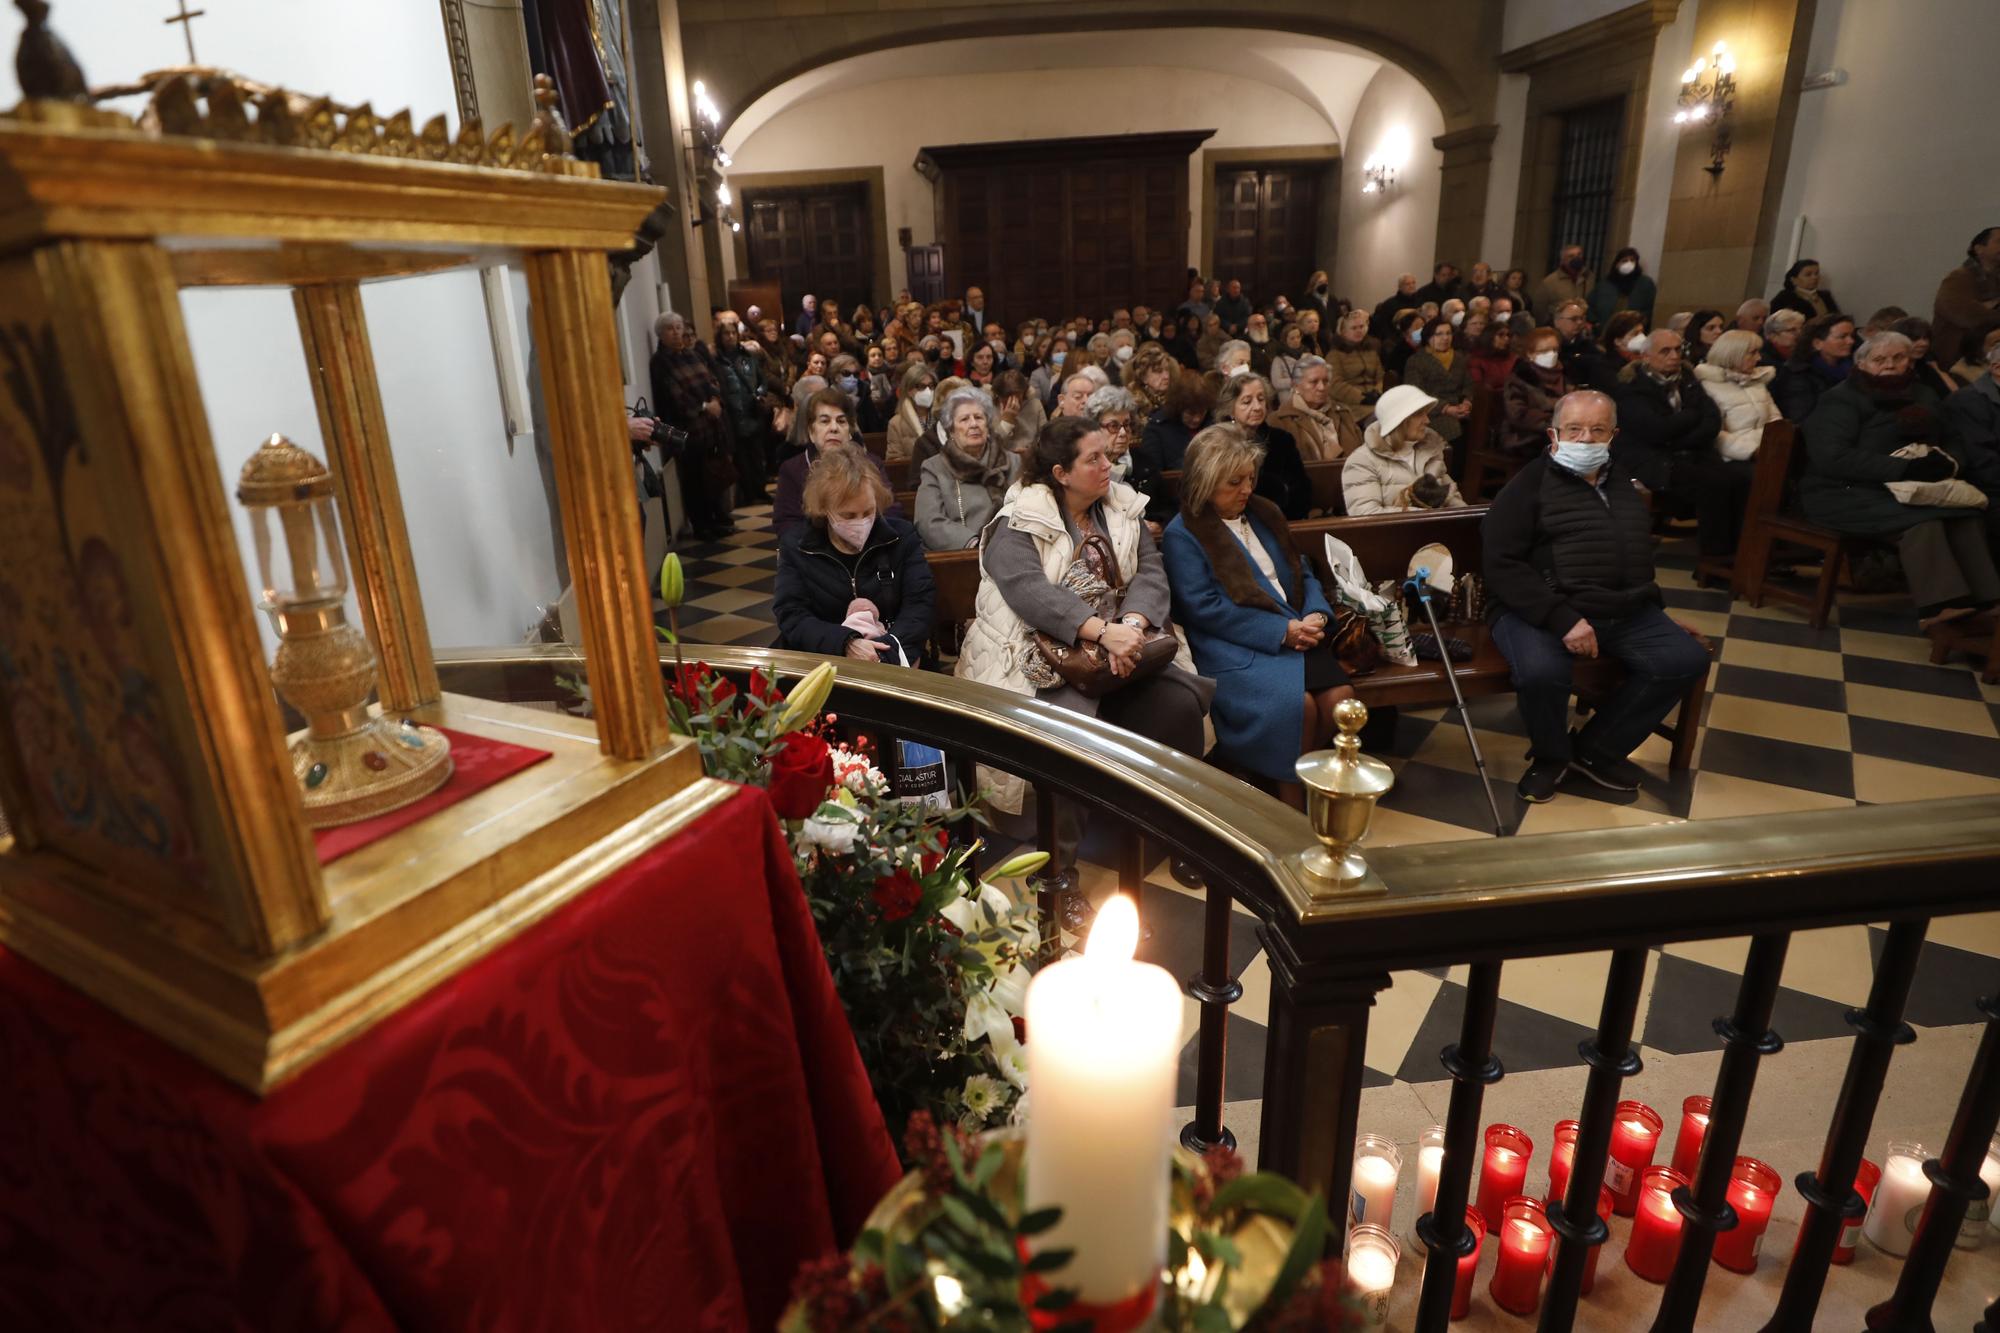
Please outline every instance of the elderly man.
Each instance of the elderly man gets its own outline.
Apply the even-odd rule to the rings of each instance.
[[[1227,283],[1222,297],[1215,303],[1213,312],[1220,317],[1226,334],[1231,337],[1240,337],[1247,324],[1251,314],[1251,303],[1244,295],[1241,281],[1232,277]]]
[[[962,313],[963,321],[976,333],[983,333],[987,319],[986,308],[986,299],[982,289],[971,285],[965,292]]]
[[[810,338],[817,323],[817,301],[813,294],[808,293],[802,296],[800,311],[795,321],[793,330],[794,334],[801,337]]]
[[[1423,302],[1417,297],[1418,281],[1416,274],[1407,272],[1399,275],[1396,293],[1377,304],[1370,317],[1370,334],[1379,340],[1391,338],[1394,333],[1393,323],[1394,317],[1401,309],[1417,309]]]
[[[1605,353],[1592,337],[1587,315],[1587,302],[1570,298],[1559,303],[1549,322],[1561,339],[1558,350],[1563,370],[1572,384],[1588,383],[1597,377],[1598,369],[1596,363]]]
[[[1432,280],[1415,292],[1415,299],[1419,302],[1435,303],[1441,307],[1446,301],[1460,297],[1458,271],[1455,265],[1446,260],[1435,265]]]
[[[1941,365],[1952,366],[1960,359],[1975,360],[1982,346],[1985,334],[2000,325],[2000,225],[1980,230],[1968,247],[1966,260],[1943,278],[1936,293],[1932,323],[1931,358]]]
[[[1734,551],[1755,463],[1722,460],[1714,446],[1722,424],[1719,406],[1684,362],[1682,335],[1663,328],[1652,333],[1630,375],[1620,377],[1615,397],[1623,427],[1618,450],[1628,475],[1648,489],[1680,503],[1693,505],[1698,523],[1698,548],[1702,555],[1727,556]]]
[[[1529,732],[1532,762],[1516,789],[1526,803],[1548,802],[1567,773],[1574,772],[1612,791],[1636,791],[1644,773],[1628,758],[1709,666],[1709,653],[1695,634],[1667,617],[1652,564],[1651,512],[1610,446],[1618,431],[1618,412],[1609,396],[1586,389],[1566,395],[1555,407],[1546,452],[1535,457],[1502,489],[1482,523],[1483,562],[1494,641],[1509,662],[1520,711]],[[1626,667],[1625,681],[1580,730],[1569,730],[1573,658],[1614,657]]]
[[[1086,415],[1086,403],[1097,386],[1094,380],[1087,375],[1080,373],[1066,379],[1058,396],[1052,416],[1056,418],[1067,416],[1080,417]]]
[[[650,382],[655,410],[672,425],[688,432],[689,440],[675,461],[688,520],[698,541],[715,541],[735,530],[721,494],[730,482],[718,479],[733,471],[721,380],[713,357],[698,343],[681,314],[663,313],[654,325],[658,344],[650,360]]]
[[[1751,298],[1740,304],[1735,313],[1734,325],[1736,329],[1761,335],[1765,321],[1771,313],[1769,303],[1761,298]]]
[[[1292,392],[1285,405],[1269,415],[1268,423],[1293,435],[1304,462],[1337,462],[1361,442],[1361,428],[1347,408],[1332,398],[1332,369],[1325,359],[1309,354],[1300,358],[1294,374]]]
[[[1561,248],[1557,267],[1543,277],[1532,293],[1534,314],[1545,323],[1550,322],[1561,303],[1570,300],[1587,301],[1588,295],[1595,283],[1595,274],[1584,264],[1584,252],[1582,246],[1571,244]]]
[[[1251,369],[1260,375],[1269,377],[1272,360],[1278,345],[1271,337],[1266,316],[1259,310],[1250,315],[1242,337],[1249,345],[1251,350]]]
[[[1205,320],[1211,312],[1211,306],[1206,295],[1206,285],[1198,276],[1190,278],[1187,298],[1175,311],[1176,318],[1184,318],[1192,313],[1199,319]]]

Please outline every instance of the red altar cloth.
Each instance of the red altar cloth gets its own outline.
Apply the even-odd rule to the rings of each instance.
[[[724,1330],[769,1328],[782,1309],[796,1265],[851,1241],[870,1206],[900,1175],[767,798],[747,789],[693,828],[258,1101],[16,956],[0,951],[0,1328],[119,1330]]]

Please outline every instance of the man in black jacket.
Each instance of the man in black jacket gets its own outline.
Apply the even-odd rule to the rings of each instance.
[[[1420,306],[1428,301],[1442,306],[1446,301],[1460,297],[1459,275],[1455,265],[1449,262],[1439,262],[1434,268],[1433,279],[1413,293],[1413,303]]]
[[[1531,738],[1532,763],[1518,785],[1519,797],[1532,804],[1550,800],[1563,776],[1572,770],[1613,791],[1635,791],[1643,774],[1628,758],[1709,666],[1709,655],[1698,637],[1666,616],[1653,568],[1649,509],[1611,442],[1618,433],[1618,413],[1610,397],[1592,389],[1567,394],[1554,410],[1548,451],[1529,463],[1500,491],[1482,524],[1484,567],[1494,640],[1510,664],[1519,707]],[[1568,730],[1573,658],[1615,657],[1628,669],[1624,682],[1579,731]]]
[[[1692,506],[1698,522],[1698,548],[1702,555],[1728,556],[1735,551],[1755,462],[1723,460],[1714,447],[1722,424],[1719,406],[1684,363],[1682,335],[1663,328],[1648,336],[1645,353],[1617,380],[1616,402],[1621,430],[1617,451],[1628,473],[1670,506]]]

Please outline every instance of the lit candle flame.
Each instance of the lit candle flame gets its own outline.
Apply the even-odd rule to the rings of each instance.
[[[1140,932],[1136,907],[1128,894],[1114,893],[1098,910],[1085,946],[1085,957],[1095,963],[1114,964],[1130,962],[1135,954]]]

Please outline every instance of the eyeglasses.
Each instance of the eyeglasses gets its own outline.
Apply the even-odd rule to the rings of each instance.
[[[1101,422],[1102,427],[1108,432],[1115,435],[1125,435],[1131,433],[1131,423],[1126,420],[1109,419]]]
[[[1559,440],[1570,442],[1608,442],[1616,435],[1616,428],[1609,426],[1581,425],[1570,425],[1558,428],[1555,432]]]

